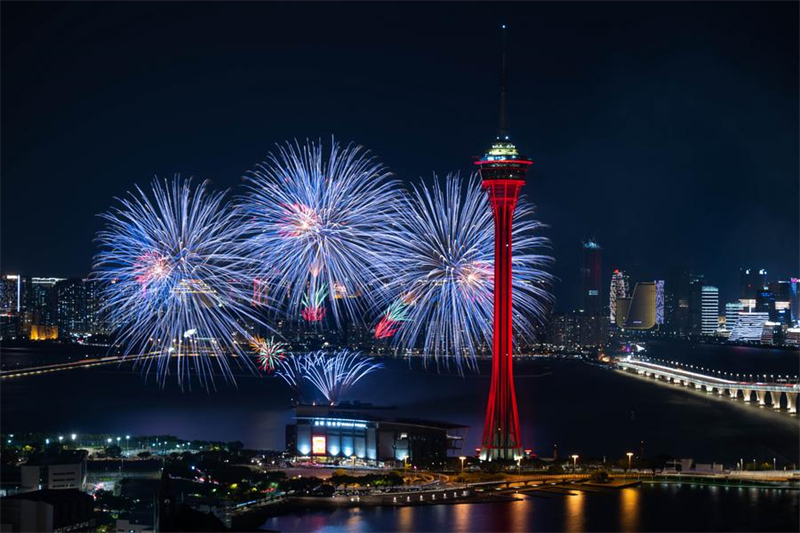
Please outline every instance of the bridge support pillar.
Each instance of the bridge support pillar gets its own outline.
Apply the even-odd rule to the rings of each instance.
[[[761,406],[765,406],[766,404],[766,391],[761,390],[757,390],[756,393],[757,400],[759,405]]]
[[[780,399],[782,394],[781,392],[770,391],[771,403],[772,408],[778,411],[781,407]]]
[[[789,413],[793,414],[797,414],[797,399],[798,393],[790,393],[786,392],[787,402],[787,406],[789,410]]]
[[[752,390],[742,389],[744,394],[744,401],[746,402],[750,402],[751,400],[751,396]]]
[[[729,390],[729,396],[732,398],[730,399],[736,400],[738,397],[738,389],[732,388],[730,389]]]
[[[717,387],[717,392],[719,396],[724,396],[725,392],[725,388],[723,387]]]

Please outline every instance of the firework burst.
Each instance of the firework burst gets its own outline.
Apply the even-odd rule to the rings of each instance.
[[[471,366],[476,355],[491,346],[493,309],[494,224],[490,204],[475,175],[465,181],[457,176],[447,176],[443,187],[437,179],[433,187],[417,186],[407,198],[389,232],[387,238],[398,266],[396,275],[390,281],[396,293],[405,294],[392,305],[403,305],[405,320],[391,322],[391,328],[386,331],[394,335],[393,342],[400,349],[422,348],[425,355],[454,358],[460,369],[463,359]],[[515,331],[518,338],[528,339],[532,337],[534,324],[542,316],[545,302],[550,300],[548,289],[552,277],[543,270],[552,262],[552,258],[535,253],[549,241],[533,234],[542,226],[532,219],[532,207],[521,201],[514,216],[513,241],[513,308]]]
[[[271,372],[277,367],[286,356],[286,351],[287,345],[281,342],[276,342],[272,336],[268,339],[259,336],[255,336],[250,342],[251,349],[257,354],[259,362],[259,368],[264,371]]]
[[[285,382],[295,389],[300,390],[303,382],[310,383],[318,392],[322,394],[331,405],[335,405],[349,389],[365,376],[383,367],[381,363],[375,362],[374,358],[362,356],[359,352],[343,349],[330,354],[324,351],[311,352],[307,354],[290,357],[276,370],[276,375],[280,376]]]
[[[241,273],[242,259],[233,251],[242,234],[242,224],[225,203],[223,193],[212,193],[203,185],[194,187],[190,181],[176,177],[171,182],[154,180],[150,196],[138,187],[101,218],[106,220],[105,229],[97,234],[100,250],[95,259],[93,276],[101,282],[103,294],[103,311],[117,331],[119,343],[127,354],[138,354],[146,372],[155,366],[157,378],[163,385],[168,374],[175,372],[180,385],[191,384],[191,376],[195,375],[204,387],[213,386],[213,374],[218,371],[227,379],[232,380],[231,356],[245,355],[236,337],[245,340],[250,337],[242,323],[259,323],[248,308],[248,292]],[[248,357],[240,357],[245,365],[251,364]]]
[[[326,154],[321,143],[310,142],[303,145],[296,142],[281,146],[245,178],[248,193],[240,201],[248,222],[249,237],[244,248],[257,266],[252,277],[267,281],[275,298],[273,303],[291,317],[302,316],[311,322],[324,318],[325,301],[337,324],[341,324],[342,314],[359,322],[366,309],[371,309],[379,295],[387,265],[381,234],[395,208],[398,193],[388,171],[365,150],[351,145],[342,149],[336,142]],[[336,290],[325,291],[325,286]]]
[[[393,337],[401,327],[401,323],[408,320],[407,303],[401,298],[389,306],[375,328],[375,339],[384,339]]]

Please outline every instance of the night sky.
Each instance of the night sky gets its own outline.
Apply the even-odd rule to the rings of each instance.
[[[404,182],[454,171],[466,172],[494,138],[497,122],[499,23],[509,24],[510,129],[513,141],[535,164],[524,191],[535,203],[553,244],[559,306],[564,311],[577,303],[580,240],[594,236],[604,248],[604,286],[613,268],[630,270],[633,281],[663,278],[671,264],[702,273],[722,290],[721,300],[737,298],[739,267],[768,268],[771,280],[800,274],[798,242],[798,3],[741,2],[437,4],[111,3],[1,3],[2,29],[2,271],[35,276],[85,276],[90,268],[100,213],[134,184],[178,172],[211,181],[218,188],[238,188],[243,174],[284,139],[330,137],[367,146]]]

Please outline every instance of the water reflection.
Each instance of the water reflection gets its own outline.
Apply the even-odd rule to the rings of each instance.
[[[453,512],[453,531],[458,532],[466,532],[471,531],[471,517],[473,506],[464,504],[455,504],[450,506]]]
[[[564,530],[569,533],[577,533],[585,531],[585,495],[581,491],[570,496],[564,496],[565,502],[565,525]]]
[[[398,514],[397,521],[397,531],[402,532],[408,532],[412,533],[416,530],[413,526],[413,518],[414,508],[410,506],[404,506],[397,509]]]
[[[620,522],[621,530],[633,532],[641,530],[640,523],[640,497],[641,493],[639,488],[625,488],[621,490],[620,499]]]

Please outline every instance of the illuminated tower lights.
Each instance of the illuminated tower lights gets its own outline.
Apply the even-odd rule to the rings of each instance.
[[[515,146],[509,139],[506,94],[507,84],[505,62],[505,26],[503,26],[503,47],[501,57],[501,90],[498,134],[496,140],[482,159],[476,162],[480,169],[483,187],[488,193],[494,217],[495,234],[493,348],[491,382],[480,455],[482,459],[518,459],[523,453],[513,374],[512,299],[512,221],[521,188],[525,182],[525,175],[532,161],[520,155]]]
[[[617,298],[627,298],[629,295],[629,276],[623,271],[615,270],[612,276],[609,294],[609,301],[610,321],[613,325],[616,322]]]

